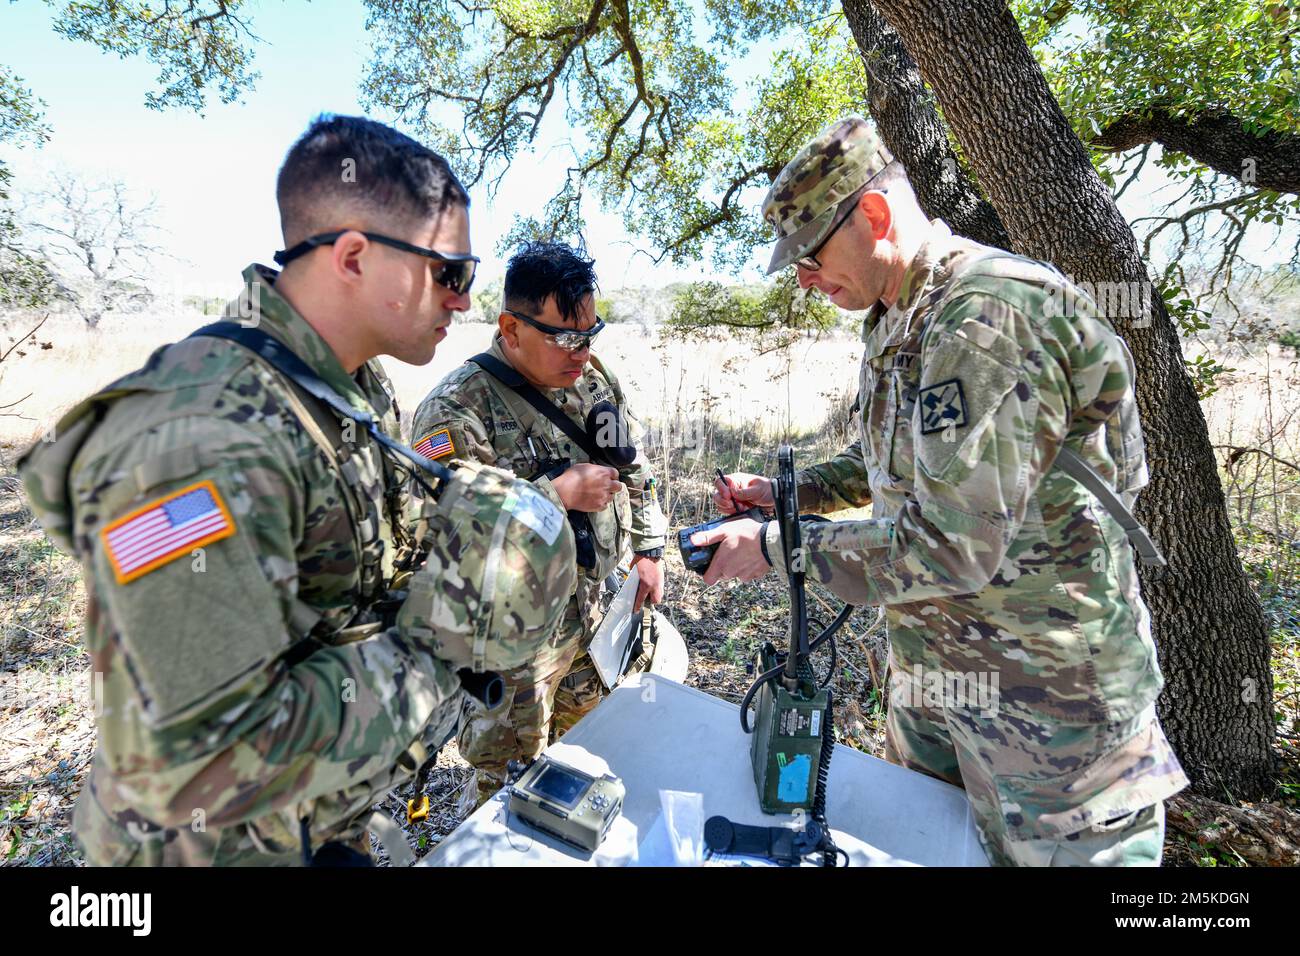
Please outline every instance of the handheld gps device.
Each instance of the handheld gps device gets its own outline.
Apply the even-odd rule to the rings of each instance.
[[[706,571],[718,547],[717,543],[706,545],[695,545],[691,543],[691,536],[696,533],[710,530],[729,522],[744,519],[749,519],[761,522],[767,519],[760,508],[754,507],[740,513],[717,518],[707,522],[679,530],[678,535],[678,544],[685,567],[702,575]]]
[[[543,755],[531,764],[511,787],[508,809],[528,824],[580,850],[594,852],[604,839],[621,809],[626,791],[621,779],[610,774],[595,777]]]

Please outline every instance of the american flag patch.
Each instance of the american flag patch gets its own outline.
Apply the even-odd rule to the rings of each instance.
[[[455,450],[450,435],[449,429],[445,428],[428,434],[415,444],[414,450],[428,459],[434,460],[452,454]]]
[[[110,524],[100,533],[119,584],[125,584],[202,545],[233,535],[237,527],[212,481],[201,481],[151,502]]]

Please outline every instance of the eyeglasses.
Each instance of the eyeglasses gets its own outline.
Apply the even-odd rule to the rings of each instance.
[[[440,266],[430,265],[434,281],[461,296],[469,291],[473,283],[479,258],[473,255],[444,253],[378,234],[367,232],[361,232],[368,240],[435,260]],[[287,250],[277,251],[273,258],[276,263],[283,267],[293,260],[320,246],[332,245],[349,229],[314,235]]]
[[[504,307],[502,311],[514,316],[528,325],[548,335],[549,341],[567,351],[575,352],[590,345],[597,334],[605,328],[605,321],[598,316],[596,324],[587,330],[578,330],[562,327],[551,326],[540,322],[529,316]]]
[[[817,271],[823,268],[817,257],[835,233],[852,214],[857,207],[862,195],[867,191],[867,186],[897,161],[891,158],[882,168],[875,173],[846,201],[847,210],[835,223],[815,249],[803,256],[795,260],[794,264],[806,271]]]
[[[853,201],[848,204],[848,210],[835,223],[815,249],[795,261],[796,266],[805,270],[814,272],[819,270],[823,267],[816,257],[826,245],[834,234],[850,217],[857,207],[857,202]]]

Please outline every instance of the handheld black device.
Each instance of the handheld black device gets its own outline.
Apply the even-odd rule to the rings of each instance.
[[[707,569],[717,548],[717,544],[703,545],[695,545],[691,543],[691,536],[696,533],[710,530],[726,523],[747,518],[761,522],[767,518],[759,508],[753,507],[741,513],[722,517],[697,525],[682,529],[678,533],[678,542],[684,564],[687,569],[703,574]]]

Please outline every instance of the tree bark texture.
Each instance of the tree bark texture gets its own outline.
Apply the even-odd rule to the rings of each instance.
[[[1012,242],[995,209],[982,195],[951,147],[945,125],[912,57],[908,53],[898,35],[870,2],[844,3],[844,12],[863,58],[868,77],[867,104],[886,145],[907,170],[921,209],[931,218],[942,218],[955,232],[989,246],[1010,250]]]
[[[1152,481],[1139,499],[1138,516],[1157,539],[1170,565],[1166,569],[1141,569],[1143,595],[1151,611],[1167,685],[1159,706],[1162,722],[1197,791],[1249,800],[1267,795],[1272,787],[1274,734],[1268,628],[1237,553],[1205,419],[1184,365],[1178,335],[1159,296],[1151,293],[1148,308],[1110,316],[1132,350],[1138,368],[1137,393]],[[1056,101],[1004,0],[873,0],[841,0],[859,42],[883,42],[884,54],[864,49],[864,57],[889,58],[892,41],[869,26],[882,14],[912,57],[1017,252],[1053,263],[1074,280],[1117,289],[1150,289],[1148,275],[1135,238]],[[885,141],[901,158],[933,149],[932,123],[924,120],[914,134],[893,119]],[[922,89],[896,82],[891,94],[912,99],[911,111],[924,113]],[[920,140],[914,151],[901,142],[914,136]],[[887,103],[886,113],[909,108]]]

